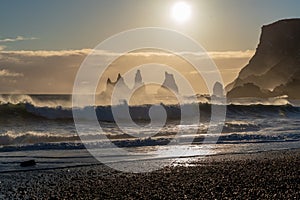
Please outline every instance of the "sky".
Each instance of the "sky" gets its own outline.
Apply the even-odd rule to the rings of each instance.
[[[191,7],[191,18],[184,23],[179,23],[171,17],[170,10],[177,1],[173,0],[164,1],[156,0],[147,1],[143,0],[89,0],[85,1],[77,0],[53,0],[49,1],[39,0],[13,1],[3,0],[0,5],[0,93],[70,93],[77,70],[83,60],[93,48],[102,41],[115,34],[130,29],[145,27],[162,27],[178,31],[196,40],[209,52],[223,75],[224,83],[229,83],[236,77],[240,69],[245,66],[254,53],[258,43],[262,25],[271,23],[281,19],[300,17],[300,0],[294,0],[208,0],[184,0]]]

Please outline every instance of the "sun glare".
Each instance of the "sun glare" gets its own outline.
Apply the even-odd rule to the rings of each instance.
[[[172,16],[176,21],[181,23],[186,21],[190,18],[191,14],[191,9],[190,5],[189,5],[185,2],[177,2],[177,4],[176,2],[172,8]]]

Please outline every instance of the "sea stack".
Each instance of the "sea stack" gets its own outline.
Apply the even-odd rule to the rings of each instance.
[[[165,89],[170,90],[173,92],[178,93],[178,87],[177,85],[173,74],[169,74],[168,72],[165,72],[165,78],[163,83],[161,87],[161,89]]]

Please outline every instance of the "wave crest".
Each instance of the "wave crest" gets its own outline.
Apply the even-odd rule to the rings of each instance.
[[[19,119],[17,118],[26,119],[36,118],[43,119],[60,120],[73,119],[72,109],[68,107],[63,107],[59,106],[55,107],[38,107],[28,103],[24,103],[12,104],[9,103],[0,105],[0,122],[10,118]],[[227,106],[227,117],[235,118],[239,116],[250,117],[289,117],[298,116],[300,113],[300,107],[295,107],[291,105],[282,105],[278,106],[274,105],[231,105],[233,104]],[[82,111],[95,110],[97,116],[99,121],[103,121],[114,122],[114,118],[112,113],[111,106],[90,106],[92,107],[77,108],[78,111]],[[130,106],[129,108],[130,114],[133,120],[149,120],[149,110],[151,107],[151,105],[144,105],[142,106]],[[180,120],[181,116],[181,109],[179,105],[162,105],[166,110],[169,120]],[[202,119],[209,119],[211,110],[211,104],[199,104],[200,114]],[[189,106],[188,104],[182,106]]]

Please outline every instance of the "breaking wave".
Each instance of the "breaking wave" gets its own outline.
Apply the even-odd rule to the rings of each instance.
[[[2,95],[0,97],[0,121],[5,118],[31,118],[39,118],[56,120],[67,119],[73,119],[71,100],[71,95]],[[279,97],[267,99],[241,99],[231,100],[227,106],[227,117],[241,116],[252,117],[288,117],[300,114],[300,107],[293,105],[284,97]],[[77,111],[86,111],[95,110],[99,121],[106,121],[110,122],[114,121],[110,106],[91,106],[83,108],[78,108]],[[134,105],[129,107],[130,114],[133,120],[149,120],[149,110],[152,105]],[[164,108],[166,110],[168,119],[180,120],[181,114],[181,107],[178,105],[173,105],[161,104]],[[199,104],[200,116],[203,119],[209,119],[211,112],[211,104],[206,102],[207,103],[193,103],[195,104]],[[126,106],[128,105],[121,105],[118,107]],[[190,106],[186,104],[182,106]]]
[[[9,131],[5,133],[0,135],[0,146],[7,145],[13,145],[28,144],[43,143],[54,142],[69,141],[73,141],[80,140],[80,138],[76,135],[71,135],[55,134],[51,134],[35,132],[31,131],[23,133],[16,133],[12,131]]]
[[[127,147],[143,147],[148,146],[177,145],[182,145],[191,141],[188,135],[177,139],[174,141],[172,137],[149,137],[145,138],[125,139],[117,139],[110,141],[108,140],[92,140],[88,143],[82,144],[77,136],[40,135],[32,134],[27,134],[20,135],[6,135],[0,136],[0,140],[2,143],[0,146],[0,152],[21,151],[44,150],[64,150],[85,149],[87,146],[89,149],[98,148],[110,148],[112,142],[117,146],[122,148]],[[296,142],[300,141],[300,134],[282,134],[278,135],[248,134],[242,134],[232,133],[230,134],[223,134],[217,139],[217,144],[240,144],[255,143],[286,142]],[[192,145],[202,144],[204,139],[205,135],[199,135],[194,138]],[[3,145],[3,141],[7,141],[7,145]],[[91,138],[94,136],[87,136]],[[31,143],[24,143],[25,141]],[[208,137],[214,137],[213,135]]]
[[[33,105],[29,103],[22,103],[14,104],[9,103],[5,104],[0,104],[0,121],[10,118],[23,118],[28,119],[37,118],[57,120],[64,119],[73,119],[72,110],[71,108],[63,107],[60,106],[56,107],[38,107]],[[289,117],[298,116],[300,113],[300,107],[295,107],[291,105],[282,105],[278,106],[274,105],[228,105],[227,108],[227,117],[243,116],[246,117]],[[113,122],[113,115],[110,106],[99,106],[95,107],[87,107],[82,109],[78,108],[78,111],[82,111],[95,110],[99,121],[104,121]],[[149,110],[151,107],[151,105],[145,105],[143,106],[130,106],[129,109],[131,116],[133,120],[149,120]],[[167,113],[168,119],[180,120],[181,114],[179,105],[163,105]],[[209,118],[211,110],[211,104],[199,104],[200,114],[202,118]]]

